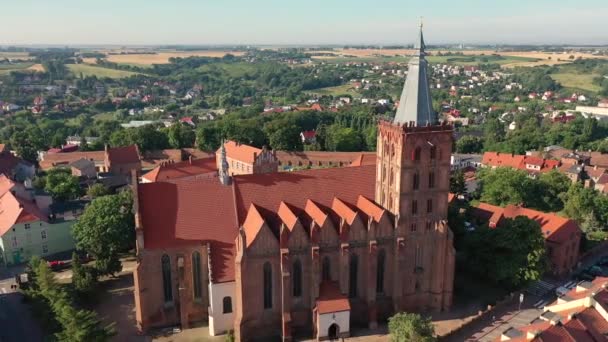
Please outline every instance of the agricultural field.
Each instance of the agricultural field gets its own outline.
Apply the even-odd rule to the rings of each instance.
[[[0,64],[0,75],[4,75],[8,74],[13,71],[22,71],[33,68],[36,65],[33,63],[17,63],[13,64]],[[40,67],[42,67],[41,64]]]
[[[597,92],[601,90],[600,86],[593,83],[593,79],[599,75],[595,74],[583,74],[572,71],[573,72],[562,72],[551,74],[551,77],[556,81],[560,83],[563,87],[575,89],[588,91]]]
[[[30,57],[28,52],[8,52],[0,51],[0,59],[5,59],[3,58],[12,59],[22,59],[20,60],[32,59],[32,57]]]
[[[245,53],[241,51],[220,50],[214,51],[210,50],[208,51],[194,51],[184,52],[180,51],[172,52],[160,52],[153,54],[133,54],[109,55],[105,58],[110,62],[122,64],[130,64],[140,66],[156,64],[168,64],[170,58],[180,57],[184,58],[193,56],[202,57],[222,57],[228,54],[231,54],[239,57]],[[115,52],[117,51],[99,51],[105,53]]]
[[[111,69],[85,64],[68,64],[67,66],[72,73],[78,76],[82,73],[83,76],[92,76],[114,78],[123,78],[138,74],[137,73],[128,71]]]
[[[329,96],[352,95],[356,95],[358,94],[351,84],[345,84],[347,85],[342,85],[333,87],[329,87],[316,89],[309,92],[316,94],[320,96],[328,95]]]

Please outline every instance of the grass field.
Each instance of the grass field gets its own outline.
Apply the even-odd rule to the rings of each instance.
[[[575,89],[588,91],[597,92],[602,89],[597,85],[593,83],[593,79],[599,75],[595,74],[583,74],[573,71],[558,72],[560,73],[551,74],[551,77],[556,81],[560,83],[563,87]]]
[[[31,59],[28,52],[0,52],[0,59],[8,58],[9,59]]]
[[[133,72],[120,70],[111,69],[85,64],[70,64],[67,65],[71,72],[77,75],[83,74],[83,76],[91,76],[115,78],[123,78],[138,74]]]
[[[0,75],[6,75],[13,71],[23,71],[30,68],[32,68],[36,65],[33,63],[17,63],[13,64],[0,64]]]
[[[123,64],[144,65],[161,64],[169,63],[169,58],[174,57],[182,57],[182,58],[194,56],[203,57],[222,57],[227,54],[231,54],[239,57],[245,53],[240,51],[218,50],[215,51],[211,50],[206,51],[198,51],[184,52],[180,51],[170,52],[159,52],[155,54],[135,54],[113,55],[108,55],[107,61]],[[100,51],[105,53],[112,52],[118,52],[116,51]]]
[[[321,96],[325,95],[338,96],[347,94],[351,95],[355,95],[358,94],[354,88],[349,84],[344,85],[317,89],[310,91],[310,92]]]

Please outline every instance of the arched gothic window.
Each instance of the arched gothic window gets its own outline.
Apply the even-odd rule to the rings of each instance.
[[[357,295],[358,263],[358,259],[357,255],[353,254],[350,258],[349,273],[349,297],[354,299]]]
[[[377,259],[377,263],[376,292],[379,293],[384,293],[384,285],[385,267],[385,263],[386,255],[384,249],[381,249],[378,254]]]
[[[293,283],[293,296],[296,297],[300,297],[302,294],[302,266],[300,261],[299,259],[294,262],[293,267],[292,281]]]
[[[322,279],[323,281],[327,281],[331,280],[330,266],[330,262],[329,257],[325,256],[323,259],[322,264]]]
[[[164,302],[173,302],[172,284],[171,273],[171,268],[170,257],[165,253],[161,258],[161,264],[162,274],[163,286]]]
[[[202,288],[201,265],[201,256],[199,252],[195,251],[192,255],[192,269],[193,285],[193,289],[194,299],[198,299],[202,298]]]
[[[272,268],[270,263],[266,262],[263,267],[263,291],[264,309],[268,309],[272,308]]]

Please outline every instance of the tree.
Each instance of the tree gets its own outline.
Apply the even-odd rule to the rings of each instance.
[[[362,151],[362,141],[361,137],[357,131],[352,128],[343,128],[337,125],[333,125],[328,129],[327,146],[328,150],[337,151],[351,152]]]
[[[56,200],[62,201],[74,199],[79,197],[81,193],[81,190],[78,177],[72,176],[70,170],[62,168],[53,168],[47,172],[44,189]]]
[[[451,192],[457,195],[461,195],[466,194],[466,184],[464,176],[464,172],[462,170],[458,170],[452,174],[450,178],[450,192]]]
[[[300,129],[293,124],[285,126],[281,126],[269,135],[270,146],[275,150],[292,151],[302,151],[303,145],[300,136]]]
[[[91,198],[95,198],[107,195],[111,194],[110,193],[109,189],[104,186],[104,185],[100,183],[97,183],[90,186],[87,191],[87,195],[91,197]]]
[[[97,287],[97,275],[94,268],[88,267],[82,265],[78,256],[75,251],[72,255],[72,283],[79,296],[84,299],[89,298],[93,294]]]
[[[216,151],[220,147],[221,143],[221,132],[216,126],[212,125],[203,125],[197,129],[196,134],[196,142],[197,146],[200,150],[207,151]]]
[[[173,148],[177,149],[191,147],[194,145],[196,134],[194,130],[190,126],[186,126],[180,123],[181,124],[175,124],[170,127],[166,130],[169,145]]]
[[[95,256],[97,260],[96,268],[102,274],[113,274],[121,270],[118,258],[118,253],[127,250],[132,247],[134,239],[134,216],[132,212],[132,198],[130,192],[125,191],[115,195],[109,195],[96,198],[89,204],[74,226],[72,231],[77,247]]]
[[[437,340],[434,335],[434,327],[430,319],[421,317],[421,315],[412,313],[398,313],[391,317],[390,316],[388,325],[391,341],[398,342],[433,342]]]
[[[568,190],[572,183],[570,179],[565,175],[555,170],[539,175],[540,188],[539,191],[541,194],[542,204],[538,209],[545,211],[557,212],[562,210],[564,206],[564,203],[561,198]]]
[[[513,288],[522,286],[529,282],[538,280],[546,269],[546,251],[545,242],[539,222],[523,216],[519,216],[513,219],[502,219],[499,227],[491,229],[482,227],[466,237],[463,250],[465,255],[464,259],[468,270],[497,284],[509,288]]]
[[[587,234],[593,233],[596,232],[603,230],[601,225],[599,221],[596,217],[595,213],[593,211],[586,213],[583,218],[583,220],[580,226],[583,231]]]
[[[595,197],[597,196],[594,189],[586,188],[580,183],[576,183],[571,185],[567,193],[562,197],[565,199],[564,212],[567,216],[579,222],[583,222],[584,216],[593,211],[595,204]]]
[[[480,200],[494,205],[505,206],[509,204],[519,204],[526,203],[527,194],[530,189],[530,185],[531,181],[526,172],[504,167],[493,169],[483,169],[478,172],[478,178],[480,179],[481,191],[481,196]]]
[[[466,154],[476,153],[480,153],[483,149],[483,139],[481,138],[469,135],[466,135],[456,141],[456,152]]]

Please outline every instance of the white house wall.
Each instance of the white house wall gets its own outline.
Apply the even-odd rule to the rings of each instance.
[[[214,336],[225,333],[234,328],[234,324],[235,304],[236,300],[235,295],[235,282],[227,282],[225,283],[209,283],[209,296],[210,300],[209,317],[209,332],[211,336]],[[231,298],[232,306],[232,312],[227,314],[223,314],[223,298],[227,296]]]

